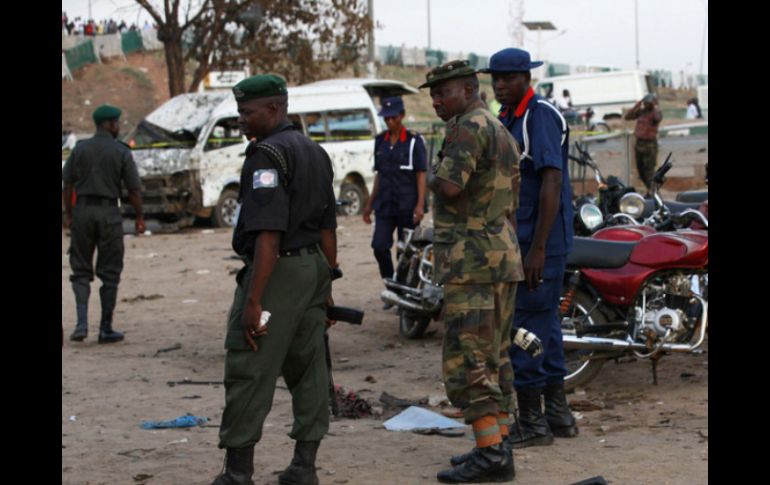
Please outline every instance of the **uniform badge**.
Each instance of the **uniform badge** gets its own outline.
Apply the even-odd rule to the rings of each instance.
[[[253,189],[270,188],[275,188],[278,184],[278,175],[276,169],[259,169],[254,172],[253,177]]]

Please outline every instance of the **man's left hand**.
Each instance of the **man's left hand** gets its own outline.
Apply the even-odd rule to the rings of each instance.
[[[256,339],[267,334],[267,325],[261,326],[260,322],[262,311],[261,304],[251,304],[247,303],[244,309],[242,320],[242,325],[245,337],[252,350],[256,352],[258,349]]]
[[[335,320],[331,320],[328,318],[326,318],[326,327],[327,329],[336,324],[338,322]],[[333,306],[334,306],[334,301],[332,295],[330,294],[328,299],[327,302],[327,308]]]
[[[524,260],[524,266],[525,280],[528,290],[533,291],[538,288],[539,284],[543,282],[542,278],[545,262],[545,249],[538,249],[533,247],[528,252]]]
[[[417,206],[414,211],[413,218],[414,224],[417,224],[416,225],[420,223],[424,217],[424,210],[421,206]]]

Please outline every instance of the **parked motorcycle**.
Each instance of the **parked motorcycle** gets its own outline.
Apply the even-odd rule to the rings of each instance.
[[[708,232],[686,229],[673,232],[657,232],[652,226],[638,225],[604,228],[590,238],[576,237],[567,264],[566,284],[560,307],[565,355],[568,371],[564,386],[568,389],[584,386],[596,377],[607,360],[630,354],[642,359],[650,359],[653,364],[653,380],[657,384],[656,363],[667,352],[696,352],[705,339],[708,320],[707,294],[701,294],[701,283],[708,272]]]
[[[417,226],[414,230],[404,229],[403,238],[397,243],[398,257],[394,278],[383,278],[386,289],[381,292],[381,301],[397,306],[399,315],[399,330],[402,336],[412,339],[421,338],[431,321],[439,319],[443,303],[443,287],[433,282],[432,248],[433,234],[433,227]],[[522,348],[532,356],[536,356],[543,352],[542,342],[536,335],[522,328],[512,328],[512,343]]]

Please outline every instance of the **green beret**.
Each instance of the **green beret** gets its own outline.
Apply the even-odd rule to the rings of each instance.
[[[270,74],[258,75],[247,78],[241,81],[232,88],[236,101],[247,101],[252,99],[282,95],[288,94],[286,83],[281,77]]]
[[[454,60],[436,67],[427,73],[426,78],[426,82],[419,86],[419,88],[431,87],[448,80],[458,78],[470,76],[476,73],[475,69],[471,67],[468,60]]]
[[[103,104],[95,109],[92,115],[93,120],[97,124],[110,120],[117,119],[121,116],[122,111],[118,108],[107,104]]]

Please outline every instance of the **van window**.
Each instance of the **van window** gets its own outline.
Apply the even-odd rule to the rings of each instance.
[[[373,123],[369,110],[362,109],[360,110],[331,111],[326,114],[330,134],[329,141],[346,141],[366,139],[370,139],[374,137]]]
[[[239,128],[237,118],[227,118],[218,121],[210,133],[203,151],[208,151],[223,148],[229,146],[243,143],[244,139]]]
[[[324,119],[321,113],[306,113],[302,115],[304,119],[308,137],[312,140],[318,142],[322,142],[327,141],[326,130]]]

